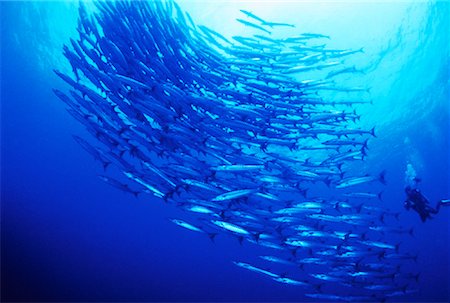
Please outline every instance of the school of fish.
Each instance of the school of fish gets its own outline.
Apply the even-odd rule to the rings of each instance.
[[[385,172],[370,176],[352,168],[365,161],[375,130],[358,128],[359,117],[353,104],[368,102],[361,96],[368,93],[367,87],[343,87],[338,84],[339,75],[359,72],[355,68],[344,65],[344,58],[363,51],[327,49],[324,43],[331,37],[313,33],[303,33],[289,37],[276,38],[277,27],[295,30],[295,25],[268,21],[242,9],[239,24],[255,33],[250,36],[236,36],[229,38],[207,27],[198,24],[173,1],[96,1],[96,12],[89,13],[80,1],[78,36],[62,49],[73,71],[70,75],[54,70],[70,87],[67,92],[55,89],[55,93],[67,106],[69,113],[93,135],[89,140],[75,135],[75,140],[103,166],[106,172],[99,177],[119,189],[137,196],[150,194],[185,211],[186,217],[170,219],[173,223],[216,241],[222,235],[234,236],[242,244],[263,246],[267,253],[251,264],[245,260],[233,260],[235,265],[280,283],[299,288],[299,298],[338,301],[382,301],[416,291],[419,273],[403,270],[405,262],[416,262],[417,255],[402,251],[400,243],[389,243],[390,235],[412,235],[413,230],[397,226],[398,214],[388,210],[381,204]],[[320,79],[305,78],[308,71],[326,72]],[[111,166],[118,170],[122,177],[111,177]]]

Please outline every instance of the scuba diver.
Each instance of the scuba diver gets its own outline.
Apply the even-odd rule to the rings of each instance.
[[[431,214],[437,214],[441,206],[446,205],[450,205],[450,199],[442,200],[438,201],[436,208],[431,207],[427,198],[421,193],[419,189],[410,187],[412,186],[406,186],[405,190],[407,197],[404,203],[404,207],[408,210],[411,208],[416,211],[419,215],[423,223],[428,219],[432,219]],[[416,178],[416,183],[420,182]]]

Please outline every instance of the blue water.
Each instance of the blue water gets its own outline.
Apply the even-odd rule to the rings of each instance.
[[[52,88],[67,88],[52,70],[70,70],[62,52],[62,45],[76,34],[77,3],[69,2],[1,2],[1,202],[2,206],[1,247],[2,301],[293,301],[304,300],[298,288],[277,283],[232,265],[231,260],[251,259],[258,255],[260,248],[246,244],[242,246],[232,237],[220,237],[214,244],[202,235],[179,228],[166,219],[179,216],[180,211],[149,195],[136,198],[104,183],[96,176],[103,173],[101,166],[72,139],[72,134],[88,136],[82,126],[65,111],[65,105],[52,93]],[[227,36],[245,35],[245,30],[233,20],[239,16],[239,9],[246,9],[266,17],[292,23],[304,32],[318,32],[332,36],[330,47],[353,48],[364,47],[364,53],[355,57],[353,64],[365,69],[365,74],[342,79],[347,84],[368,84],[371,88],[370,95],[373,105],[358,106],[362,127],[376,126],[377,137],[370,141],[368,158],[363,169],[374,174],[386,168],[388,184],[384,189],[382,205],[401,212],[401,226],[414,227],[414,235],[401,238],[401,252],[419,253],[418,263],[408,263],[412,271],[420,272],[419,292],[393,298],[394,301],[445,302],[450,301],[449,227],[450,209],[444,209],[430,221],[422,223],[416,214],[403,209],[406,164],[411,163],[422,180],[421,189],[433,204],[439,199],[450,198],[449,157],[449,116],[450,112],[449,81],[449,2],[440,1],[363,3],[349,2],[249,2],[202,2],[186,1],[179,4],[199,23],[207,25]]]

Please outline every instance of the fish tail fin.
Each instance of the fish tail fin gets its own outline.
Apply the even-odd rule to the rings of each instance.
[[[373,137],[377,137],[375,133],[375,126],[371,129],[370,133]]]
[[[402,291],[405,295],[407,290],[408,284],[405,284],[402,288]]]
[[[420,272],[418,273],[415,275],[414,274],[414,278],[417,284],[419,282],[420,274]]]
[[[296,145],[297,143],[298,142],[293,142],[291,143],[290,143],[288,147],[290,151],[293,151],[297,149]]]
[[[112,163],[108,161],[103,161],[102,166],[103,166],[103,170],[106,171],[107,167]]]
[[[275,160],[268,160],[270,161],[265,161],[263,167],[264,165],[264,169],[270,171],[271,171],[270,166],[269,168],[269,163],[271,163]]]
[[[340,212],[339,203],[340,202],[336,202],[333,207],[336,211]]]
[[[397,254],[399,251],[400,246],[402,242],[397,243],[395,246],[395,250]]]
[[[295,257],[297,256],[297,252],[298,248],[295,248],[291,250],[291,254]]]
[[[358,272],[359,271],[361,267],[361,263],[363,260],[362,258],[356,261],[355,262],[355,268]]]
[[[244,237],[243,236],[239,236],[238,239],[239,244],[242,245],[243,243]]]
[[[307,196],[307,194],[308,188],[304,189],[300,189],[302,195],[305,199]]]
[[[364,203],[362,203],[356,207],[357,212],[358,214],[362,212],[361,211],[364,205]]]
[[[208,233],[208,236],[210,240],[214,243],[215,242],[215,238],[217,235],[217,233]]]
[[[321,290],[323,283],[320,284],[314,285],[314,287],[318,293],[322,293],[322,288]]]
[[[383,201],[383,196],[382,198],[383,191],[380,191],[377,195],[378,199],[381,201]]]
[[[385,176],[386,174],[386,170],[383,170],[379,175],[379,181],[384,185],[386,185],[386,180]]]
[[[353,231],[351,231],[347,232],[344,236],[344,240],[348,240],[349,239],[352,232]]]
[[[255,232],[257,233],[253,234],[253,236],[256,242],[258,242],[260,238],[260,235],[263,233],[259,232]]]
[[[362,240],[366,240],[367,238],[367,231],[366,231],[362,233],[361,234],[361,238]]]
[[[368,140],[370,139],[366,139],[363,143],[362,148],[363,150],[367,150],[368,148]]]
[[[171,198],[172,194],[171,196],[171,193],[166,193],[168,194],[164,194],[164,196],[162,198],[165,203],[168,203],[168,199]]]
[[[366,150],[363,146],[361,149],[362,158],[365,159],[363,158],[367,156]]]

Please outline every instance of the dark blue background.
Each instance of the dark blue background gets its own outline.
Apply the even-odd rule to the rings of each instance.
[[[1,241],[1,288],[3,301],[260,301],[296,301],[303,299],[298,288],[275,283],[268,279],[234,266],[231,260],[251,260],[262,250],[247,243],[241,246],[235,238],[219,236],[214,244],[203,235],[181,229],[166,219],[179,216],[179,211],[150,196],[142,196],[137,199],[102,182],[96,175],[102,173],[101,167],[72,138],[71,134],[86,135],[80,125],[65,112],[64,106],[52,93],[52,87],[64,87],[51,71],[41,72],[31,62],[33,49],[18,48],[9,32],[20,11],[18,5],[2,3],[1,122]],[[402,225],[415,227],[415,236],[402,238],[402,251],[419,252],[418,264],[409,264],[412,270],[421,272],[419,292],[396,300],[405,301],[449,301],[449,209],[444,209],[435,219],[423,225],[412,212],[401,215]],[[424,119],[417,121],[412,116],[406,128],[415,146],[419,148],[424,159],[423,182],[422,189],[432,201],[449,196],[448,104],[428,113],[428,118],[445,130],[440,146],[430,145],[428,135],[421,132]],[[378,166],[388,170],[388,185],[384,193],[385,201],[392,209],[402,211],[405,153],[399,145],[404,135],[382,130],[379,140],[373,148],[378,154]],[[383,157],[383,150],[395,147],[400,151],[389,158]],[[444,72],[434,85],[447,85],[448,73]]]

